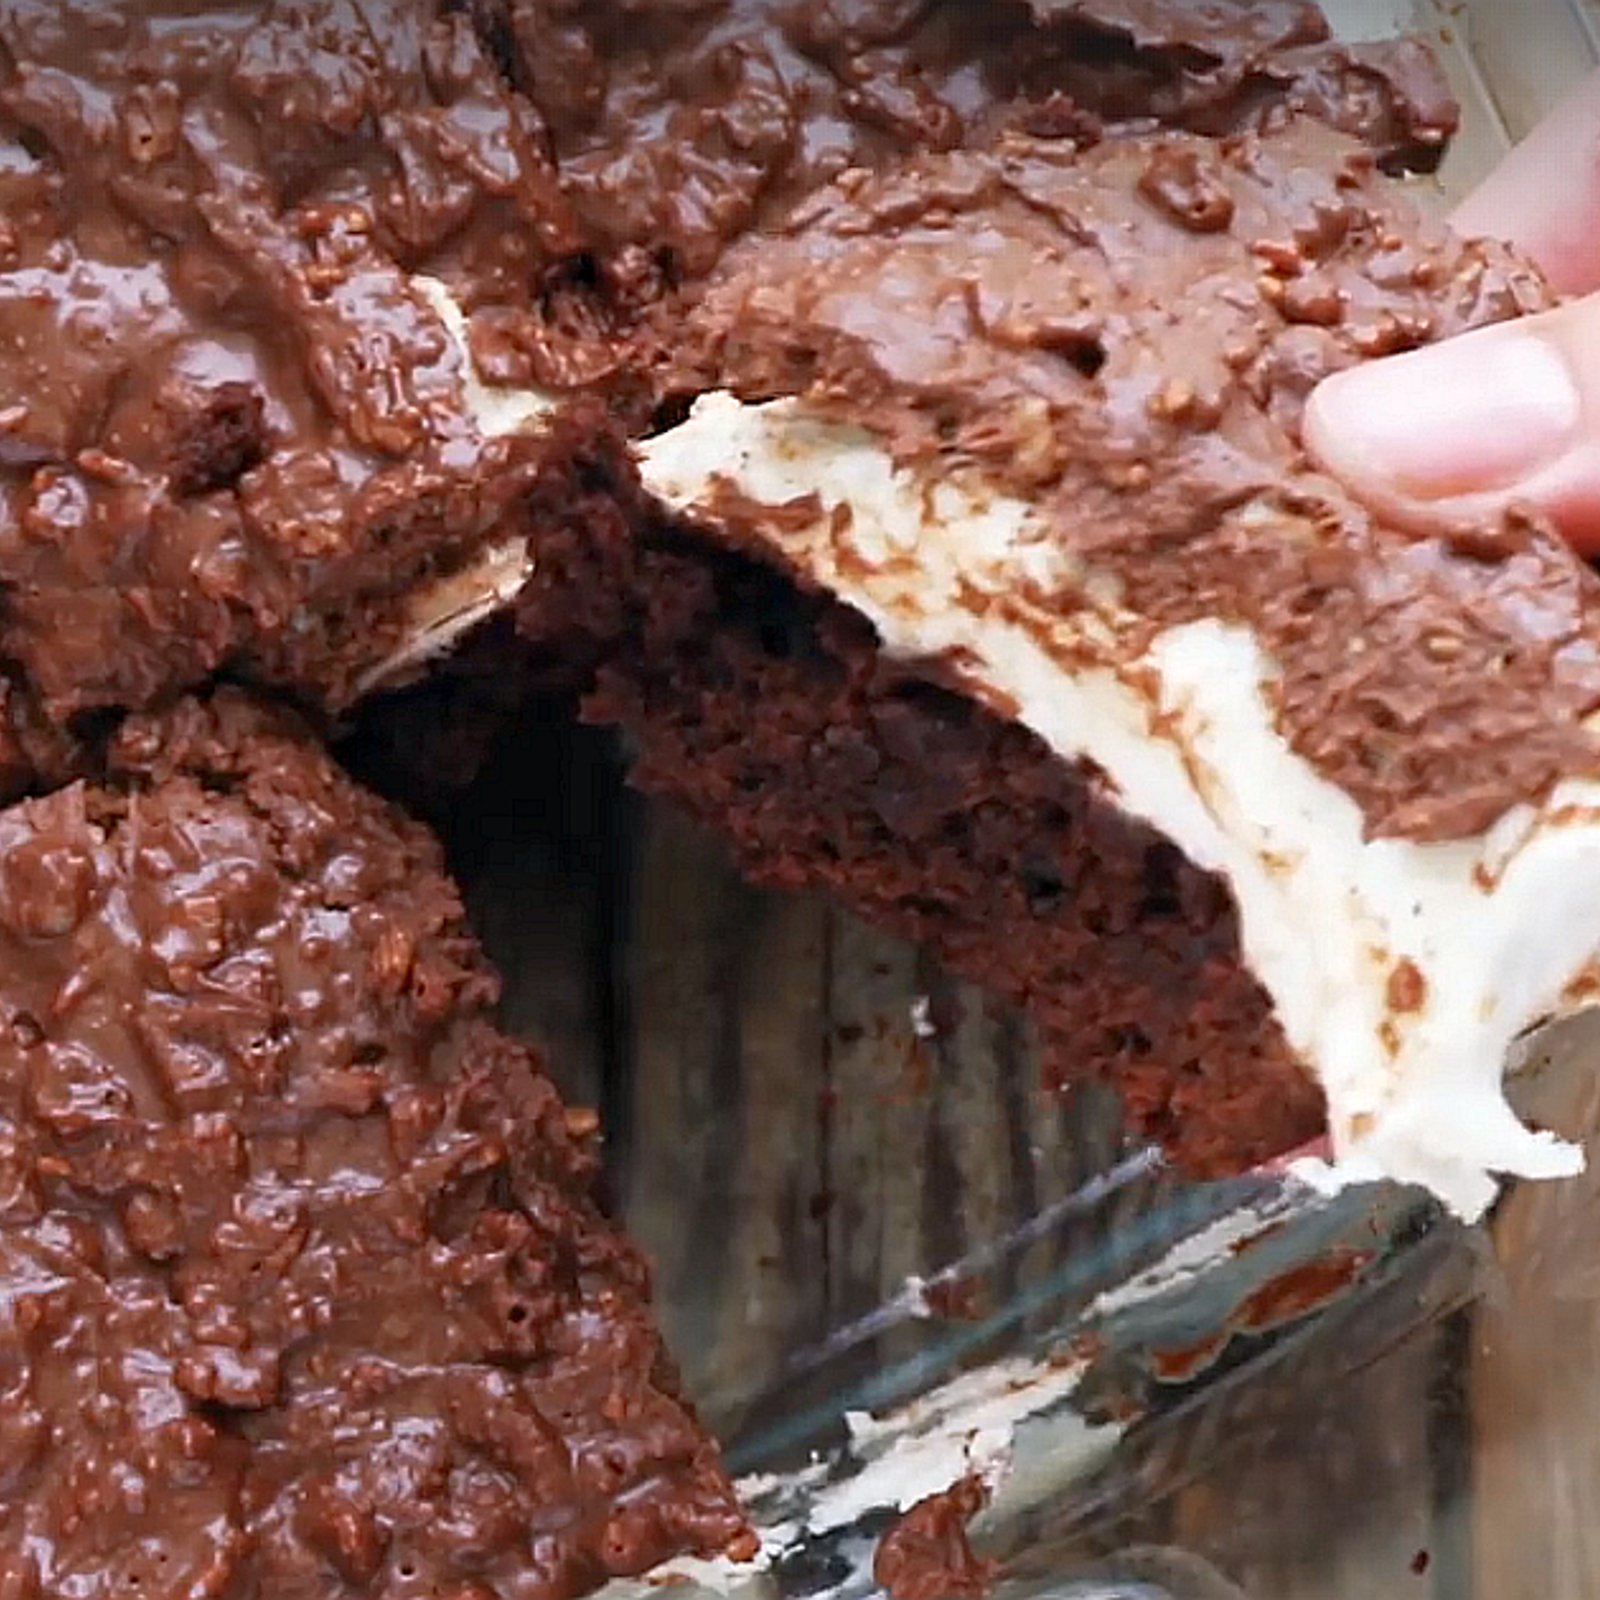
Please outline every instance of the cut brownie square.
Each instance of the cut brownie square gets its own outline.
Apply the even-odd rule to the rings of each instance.
[[[594,1117],[565,1108],[528,1049],[497,1032],[489,1016],[496,989],[430,836],[345,778],[294,724],[229,693],[126,723],[100,776],[0,813],[0,1590],[19,1597],[103,1594],[324,1597],[332,1593],[541,1598],[575,1594],[678,1553],[723,1551],[744,1529],[717,1451],[675,1393],[673,1371],[649,1314],[646,1266],[591,1203]]]

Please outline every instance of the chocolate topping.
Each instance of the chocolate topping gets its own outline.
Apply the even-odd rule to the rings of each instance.
[[[563,1597],[684,1550],[716,1553],[743,1528],[713,1447],[674,1398],[672,1373],[648,1316],[645,1266],[590,1202],[592,1116],[566,1112],[534,1060],[487,1020],[497,984],[463,928],[461,906],[429,836],[347,782],[292,726],[228,695],[124,726],[104,777],[0,813],[0,1554],[0,1588],[10,1595],[285,1596],[321,1600],[334,1593]]]
[[[1388,158],[1424,163],[1436,155],[1455,115],[1427,53],[1395,45],[1360,51],[1331,44],[1316,9],[1304,3],[1023,4],[1021,0],[596,0],[287,0],[205,11],[157,0],[18,0],[0,11],[0,656],[53,722],[96,708],[136,707],[223,670],[243,672],[339,707],[405,630],[403,593],[423,578],[456,569],[513,515],[540,455],[532,438],[484,440],[463,410],[458,353],[411,275],[439,277],[471,312],[471,346],[489,379],[557,388],[634,378],[634,331],[643,311],[715,265],[730,244],[842,169],[989,138],[1015,122],[1073,132],[1146,121],[1236,129],[1301,105],[1360,133]]]
[[[895,1600],[975,1600],[988,1592],[996,1572],[995,1564],[978,1558],[969,1545],[966,1525],[986,1505],[988,1494],[980,1482],[970,1477],[917,1503],[882,1537],[874,1557],[873,1578]]]
[[[391,597],[425,572],[450,567],[504,520],[532,464],[528,442],[481,439],[462,409],[458,353],[406,275],[473,247],[517,260],[536,241],[572,243],[550,219],[562,210],[547,163],[530,151],[526,110],[509,92],[466,21],[405,0],[361,9],[339,0],[204,13],[130,0],[123,4],[13,4],[0,18],[5,70],[0,85],[0,384],[12,400],[0,422],[0,653],[18,664],[54,719],[94,707],[136,705],[237,663],[337,703],[384,634]]]
[[[1214,616],[1252,629],[1275,666],[1280,724],[1294,745],[1362,806],[1370,832],[1432,839],[1474,834],[1563,775],[1600,772],[1600,748],[1579,722],[1600,704],[1600,586],[1549,531],[1529,526],[1467,528],[1456,540],[1417,540],[1375,522],[1305,461],[1298,434],[1303,401],[1318,380],[1338,368],[1551,304],[1536,274],[1501,246],[1460,240],[1426,220],[1343,138],[1304,118],[1267,133],[1214,142],[1173,133],[1103,142],[1086,151],[1012,135],[988,151],[922,156],[880,174],[852,173],[799,209],[785,227],[734,252],[698,307],[683,389],[729,387],[746,399],[799,395],[813,412],[874,430],[900,461],[938,474],[967,467],[1042,510],[1060,547],[1116,579],[1124,604],[1147,629]],[[1077,606],[1077,592],[1042,593],[1019,576],[1017,596],[1046,615]]]
[[[995,1576],[995,1563],[981,1560],[966,1539],[966,1524],[982,1510],[990,1496],[976,1478],[963,1478],[962,1482],[918,1502],[881,1538],[872,1561],[872,1579],[895,1600],[955,1600],[987,1594]]]

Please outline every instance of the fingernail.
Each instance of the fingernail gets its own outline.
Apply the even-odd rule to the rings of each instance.
[[[1327,380],[1313,396],[1306,417],[1306,442],[1313,455],[1333,473],[1417,498],[1436,499],[1511,489],[1560,457],[1577,440],[1583,408],[1577,383],[1558,348],[1541,336],[1495,329],[1349,370]]]

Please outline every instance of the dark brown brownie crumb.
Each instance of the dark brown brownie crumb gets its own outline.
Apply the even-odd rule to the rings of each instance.
[[[167,466],[176,493],[185,496],[232,487],[247,470],[261,463],[269,449],[264,396],[253,385],[237,381],[220,383],[200,395],[184,388],[175,393],[166,390],[157,400],[172,416],[170,453]]]
[[[1323,1131],[1323,1097],[1291,1055],[1265,994],[1239,960],[1236,912],[1224,883],[1192,866],[1157,833],[1120,810],[1093,769],[1066,764],[1028,731],[939,678],[938,664],[889,661],[861,615],[810,589],[754,546],[741,552],[662,512],[642,494],[622,448],[599,449],[594,428],[574,419],[566,483],[549,482],[535,509],[537,570],[519,605],[522,631],[569,664],[588,660],[595,679],[584,714],[627,730],[636,748],[633,782],[670,797],[728,838],[750,878],[780,888],[819,888],[902,936],[928,944],[955,972],[1024,1007],[1038,1026],[1052,1075],[1062,1083],[1103,1076],[1118,1086],[1134,1128],[1159,1139],[1192,1172],[1235,1171],[1299,1145]]]

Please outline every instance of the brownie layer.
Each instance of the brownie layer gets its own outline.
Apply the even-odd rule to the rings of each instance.
[[[547,484],[536,518],[536,572],[518,605],[522,632],[571,667],[588,662],[595,676],[584,714],[625,728],[637,747],[633,781],[670,797],[726,836],[752,880],[782,888],[821,888],[876,922],[933,948],[951,968],[1029,1010],[1058,1081],[1106,1076],[1119,1087],[1134,1128],[1160,1139],[1191,1172],[1235,1171],[1307,1141],[1323,1128],[1323,1097],[1287,1048],[1267,997],[1240,961],[1235,913],[1226,887],[1125,811],[1092,767],[1063,761],[998,705],[988,710],[966,693],[948,663],[892,660],[860,613],[811,586],[756,529],[698,526],[643,494],[623,448],[598,449],[593,433],[575,427],[568,485]]]
[[[226,695],[125,725],[102,776],[0,814],[0,1588],[27,1597],[134,1591],[146,1596],[571,1595],[683,1551],[718,1552],[743,1528],[715,1450],[684,1408],[648,1311],[646,1267],[591,1204],[593,1115],[566,1110],[528,1050],[497,1033],[488,1016],[496,990],[429,836],[341,776],[295,726]]]

